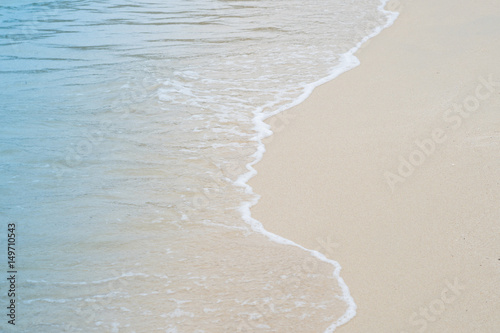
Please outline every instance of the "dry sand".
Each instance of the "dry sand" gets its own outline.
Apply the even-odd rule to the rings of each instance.
[[[269,230],[311,249],[318,248],[318,241],[328,239],[333,243],[326,255],[342,264],[342,275],[358,307],[357,316],[337,332],[500,332],[500,2],[496,0],[411,0],[401,2],[399,19],[357,53],[362,65],[317,88],[307,100],[295,108],[268,120],[276,133],[266,140],[267,153],[256,167],[258,175],[249,183],[262,198],[251,212]]]

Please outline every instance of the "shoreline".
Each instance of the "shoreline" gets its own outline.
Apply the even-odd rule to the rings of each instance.
[[[249,181],[257,175],[254,165],[258,164],[262,159],[266,150],[262,140],[272,139],[272,135],[276,133],[275,128],[267,124],[267,120],[281,117],[285,112],[304,102],[313,93],[316,88],[333,80],[345,73],[361,65],[356,53],[375,37],[379,35],[384,30],[392,26],[399,16],[399,12],[394,10],[398,8],[386,8],[392,0],[380,0],[380,4],[377,9],[386,16],[386,23],[377,27],[367,35],[362,38],[357,44],[345,53],[341,55],[341,60],[339,64],[332,68],[327,76],[306,86],[303,93],[294,101],[278,109],[269,115],[261,112],[255,112],[253,121],[257,130],[258,134],[255,138],[259,143],[259,148],[255,156],[255,160],[246,166],[249,171],[238,178],[235,183],[257,196],[253,201],[243,203],[240,209],[241,214],[244,220],[251,226],[253,230],[263,235],[271,241],[279,244],[297,247],[319,260],[333,266],[332,276],[336,279],[343,294],[341,298],[346,304],[347,308],[344,314],[326,328],[324,332],[333,332],[339,327],[346,324],[356,316],[356,305],[353,300],[348,287],[340,275],[341,267],[338,262],[326,256],[317,250],[306,248],[299,244],[278,234],[268,231],[259,220],[254,218],[251,213],[251,208],[258,203],[260,196],[254,192],[252,186],[249,185]],[[391,7],[398,7],[400,2],[396,2],[396,5],[391,5]],[[272,127],[273,131],[269,131]]]
[[[500,79],[500,67],[495,60],[500,57],[500,47],[493,42],[499,27],[500,5],[491,0],[473,4],[460,4],[447,0],[436,3],[425,1],[403,1],[400,18],[354,55],[361,60],[361,65],[316,88],[304,102],[265,121],[275,129],[279,127],[279,132],[263,140],[268,153],[254,167],[259,173],[247,183],[262,197],[251,209],[252,217],[261,222],[265,229],[309,249],[315,249],[320,238],[326,236],[340,245],[324,255],[343,266],[341,274],[358,306],[358,315],[337,330],[341,332],[375,331],[443,331],[470,332],[481,322],[482,331],[489,332],[500,327],[500,320],[493,315],[499,311],[500,247],[494,237],[500,233],[498,222],[500,213],[496,205],[500,198],[499,186],[500,118],[495,112],[500,106],[499,90],[495,85]]]

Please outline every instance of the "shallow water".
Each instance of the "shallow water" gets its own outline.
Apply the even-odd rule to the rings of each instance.
[[[346,53],[390,20],[377,0],[342,1],[338,0],[302,1],[157,0],[57,1],[3,1],[0,7],[0,95],[1,213],[3,223],[17,223],[17,332],[290,332],[326,331],[354,315],[354,304],[338,273],[336,263],[264,232],[259,223],[247,215],[248,207],[259,198],[244,183],[253,173],[251,166],[264,152],[260,140],[271,133],[261,120],[303,99],[313,86],[356,64]],[[3,320],[0,329],[15,331]],[[2,291],[2,305],[9,301]],[[0,288],[8,289],[5,280]]]

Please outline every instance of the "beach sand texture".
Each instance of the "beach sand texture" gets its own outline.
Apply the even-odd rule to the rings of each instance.
[[[356,53],[362,65],[317,88],[305,102],[268,120],[276,134],[265,140],[267,153],[256,166],[258,173],[249,183],[262,198],[251,213],[266,229],[311,249],[319,248],[318,242],[330,242],[323,253],[343,266],[341,273],[358,307],[356,317],[337,332],[500,332],[500,42],[500,3],[496,0],[465,1],[443,0],[411,0],[397,5],[400,16],[393,26],[385,30]]]

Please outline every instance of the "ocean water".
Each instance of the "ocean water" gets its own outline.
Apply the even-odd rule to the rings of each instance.
[[[330,332],[356,315],[356,305],[342,279],[338,263],[318,252],[303,248],[265,230],[259,222],[251,218],[249,209],[259,198],[245,182],[256,174],[252,167],[265,152],[261,140],[272,133],[262,120],[304,100],[314,87],[359,64],[353,52],[394,20],[397,14],[382,9],[384,4],[377,0],[64,0],[4,0],[0,5],[0,181],[1,248],[6,249],[7,224],[16,223],[16,326],[7,323],[7,251],[3,255],[0,298],[3,310],[0,332]]]

